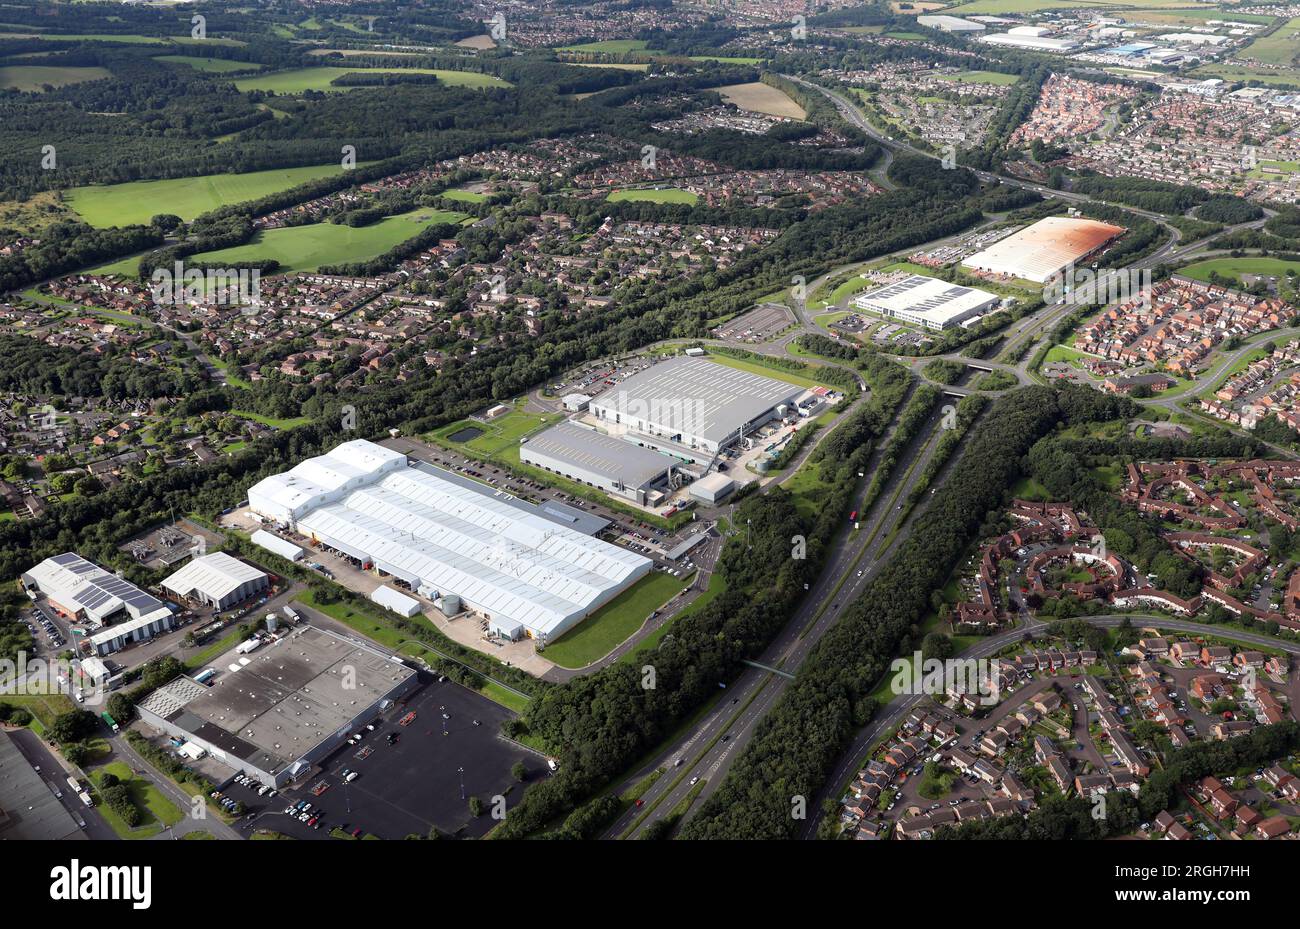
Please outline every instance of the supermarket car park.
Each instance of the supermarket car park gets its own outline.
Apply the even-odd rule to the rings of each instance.
[[[223,794],[242,804],[248,812],[236,827],[247,836],[259,830],[304,839],[346,835],[398,840],[410,835],[427,836],[433,827],[443,834],[481,837],[497,823],[491,816],[494,796],[503,796],[507,810],[520,800],[524,788],[510,774],[515,762],[524,763],[531,781],[548,775],[547,759],[500,736],[501,724],[511,716],[504,708],[453,682],[422,674],[421,687],[373,720],[374,730],[363,727],[308,775],[274,795],[258,793],[260,785],[231,783],[221,788]],[[478,817],[471,815],[468,798],[477,795],[485,811]]]

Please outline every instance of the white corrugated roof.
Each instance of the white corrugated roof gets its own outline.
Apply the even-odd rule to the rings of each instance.
[[[210,597],[220,599],[237,590],[242,584],[267,577],[265,573],[223,552],[216,552],[195,559],[163,581],[163,588],[183,597],[197,590]]]
[[[297,560],[305,554],[302,548],[263,529],[258,529],[251,536],[251,541],[260,546],[291,561]]]
[[[380,568],[415,585],[428,585],[443,593],[454,593],[492,614],[512,618],[543,636],[597,605],[647,571],[651,563],[639,555],[529,513],[424,470],[403,468],[390,473],[298,518],[298,531],[355,556],[372,559]]]
[[[363,481],[405,463],[406,455],[361,439],[341,444],[326,454],[305,460],[287,472],[270,476],[254,485],[249,491],[250,506],[256,511],[279,519],[301,507],[314,505],[322,498],[352,482]]]

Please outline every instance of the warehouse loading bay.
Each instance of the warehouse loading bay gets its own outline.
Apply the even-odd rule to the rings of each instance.
[[[260,830],[300,839],[357,838],[403,839],[410,835],[427,836],[431,830],[464,838],[479,838],[498,823],[492,816],[495,796],[506,811],[518,802],[529,783],[551,775],[545,757],[501,736],[501,725],[513,715],[508,710],[453,682],[420,671],[420,687],[372,720],[373,730],[361,727],[356,745],[344,743],[298,783],[272,794],[258,794],[259,785],[243,786],[232,777],[218,790],[244,805],[248,813],[235,827],[248,838]],[[527,770],[527,783],[517,782],[510,771],[517,762]],[[474,795],[483,803],[483,812],[477,817],[470,813],[469,798]],[[287,809],[308,804],[310,809],[290,813]]]

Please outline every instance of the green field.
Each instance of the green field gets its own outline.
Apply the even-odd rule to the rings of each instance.
[[[859,274],[854,274],[828,293],[820,292],[810,302],[810,307],[815,310],[837,305],[843,301],[876,285],[864,278]]]
[[[254,200],[342,170],[339,164],[280,169],[239,174],[219,174],[163,180],[130,182],[116,185],[81,187],[68,190],[66,201],[90,225],[102,228],[148,222],[152,216],[162,213],[176,214],[186,221],[220,206]]]
[[[826,386],[806,376],[776,367],[745,359],[731,357],[717,352],[709,355],[709,360],[717,363],[807,388]]]
[[[1189,75],[1201,81],[1212,77],[1222,78],[1226,81],[1257,81],[1263,84],[1273,84],[1295,86],[1300,86],[1300,68],[1283,69],[1271,71],[1258,68],[1252,68],[1241,65],[1214,62],[1197,67]]]
[[[1278,161],[1265,159],[1259,161],[1259,167],[1247,172],[1247,176],[1254,178],[1275,177],[1278,175],[1265,173],[1264,168],[1269,167],[1292,174],[1300,173],[1300,161]]]
[[[281,263],[277,273],[313,270],[321,266],[364,261],[382,254],[398,244],[416,235],[429,223],[460,222],[466,218],[463,214],[422,208],[388,217],[368,226],[356,227],[326,223],[271,229],[257,233],[251,241],[242,245],[199,254],[193,258],[198,262],[246,262],[273,259]]]
[[[979,70],[970,70],[948,75],[935,75],[936,79],[964,83],[1002,85],[1008,85],[1015,84],[1019,79],[1019,75]]]
[[[93,80],[108,78],[113,75],[106,68],[98,67],[5,66],[0,68],[0,89],[15,89],[21,91],[41,91],[45,85],[56,87]]]
[[[1270,35],[1256,39],[1239,53],[1241,57],[1277,65],[1291,65],[1300,53],[1300,16],[1288,21]]]
[[[1198,280],[1208,282],[1210,273],[1215,272],[1222,278],[1230,278],[1240,283],[1242,274],[1273,276],[1278,279],[1282,296],[1286,296],[1288,292],[1296,290],[1294,285],[1288,286],[1286,279],[1287,271],[1293,271],[1300,275],[1300,261],[1292,261],[1269,257],[1226,257],[1197,262],[1180,269],[1181,273]]]
[[[263,66],[259,63],[234,61],[225,59],[180,55],[158,55],[155,60],[178,64],[184,64],[201,71],[221,73],[250,70],[261,70]]]
[[[490,421],[462,420],[436,430],[432,435],[433,439],[451,448],[463,447],[480,456],[495,458],[507,452],[514,451],[513,457],[507,456],[514,463],[518,463],[518,440],[545,426],[555,423],[563,417],[556,414],[535,414],[517,409]],[[483,434],[464,442],[454,441],[449,437],[466,428],[481,429]]]
[[[615,663],[630,663],[642,660],[651,652],[655,650],[676,625],[703,608],[726,591],[726,581],[720,573],[715,572],[710,575],[707,588],[686,606],[671,617],[667,622],[660,625],[643,638],[634,649],[628,651],[617,659]]]
[[[1228,257],[1207,260],[1195,263],[1182,268],[1179,273],[1204,281],[1208,281],[1208,275],[1213,271],[1224,277],[1237,277],[1241,274],[1271,275],[1282,278],[1290,269],[1300,273],[1300,262],[1268,257]]]
[[[653,571],[556,641],[546,646],[542,654],[549,660],[565,668],[581,668],[603,657],[641,628],[652,611],[662,606],[686,586],[684,580],[662,572]]]
[[[442,192],[441,196],[447,199],[470,203],[482,203],[487,201],[488,197],[484,194],[464,189],[456,188]]]
[[[201,40],[186,36],[169,37],[147,36],[140,34],[65,34],[45,33],[36,38],[55,41],[109,42],[131,44],[170,44],[191,45],[203,42],[216,45],[233,46],[242,46],[247,44],[238,40],[211,37]]]
[[[1209,19],[1216,19],[1248,23],[1269,24],[1276,18],[1266,15],[1225,12],[1221,7],[1213,6],[1206,9],[1193,9],[1161,11],[1157,10],[1135,10],[1125,15],[1134,21],[1191,26],[1202,25]]]
[[[730,64],[747,65],[754,65],[762,63],[765,59],[752,57],[736,56],[714,56],[700,55],[698,56],[690,56],[690,60],[697,61],[706,61]]]
[[[440,81],[450,86],[481,87],[508,87],[509,83],[494,76],[473,72],[438,69],[417,69],[342,67],[325,66],[294,69],[239,79],[234,82],[238,90],[245,91],[256,90],[274,92],[280,94],[298,94],[309,90],[322,91],[344,91],[360,89],[354,86],[333,86],[331,82],[342,75],[360,72],[373,73],[413,73],[437,75]]]
[[[645,51],[648,47],[648,42],[644,40],[621,39],[617,40],[610,40],[560,47],[555,50],[560,51],[585,52],[618,54],[640,51]]]
[[[1112,0],[974,0],[942,11],[946,15],[956,15],[1018,13],[1071,9],[1109,5]],[[1113,2],[1122,2],[1122,0],[1113,0]],[[1150,4],[1154,6],[1161,4]]]
[[[647,188],[643,189],[629,189],[612,191],[606,199],[612,202],[627,201],[640,201],[667,204],[686,204],[693,205],[698,202],[698,197],[694,194],[678,188],[666,188],[658,189]]]
[[[303,416],[288,418],[275,418],[244,410],[230,410],[233,415],[243,417],[277,430],[284,430],[296,428],[311,421],[309,417]]]

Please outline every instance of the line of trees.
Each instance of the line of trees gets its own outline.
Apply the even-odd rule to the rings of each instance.
[[[815,581],[834,535],[841,530],[856,478],[893,411],[887,404],[901,399],[898,381],[906,382],[906,371],[882,357],[874,362],[865,376],[879,387],[810,457],[819,471],[824,497],[813,517],[802,516],[792,495],[780,488],[747,498],[736,511],[736,521],[751,531],[731,537],[724,546],[716,571],[725,583],[725,592],[699,611],[674,625],[657,649],[546,691],[533,701],[514,730],[540,740],[563,759],[559,773],[529,791],[498,831],[501,838],[530,836],[587,799],[670,734],[686,718],[742,671],[741,660],[756,657],[797,608],[807,586]],[[798,547],[806,557],[795,557]]]
[[[807,802],[816,796],[854,732],[873,717],[879,705],[871,695],[895,654],[908,651],[921,640],[920,626],[958,558],[981,532],[1020,473],[1020,460],[1035,441],[1071,415],[1054,390],[1032,386],[1004,396],[995,403],[942,488],[932,498],[907,540],[801,665],[796,680],[764,721],[722,784],[680,834],[690,839],[791,838],[803,823],[797,817],[800,796]]]

